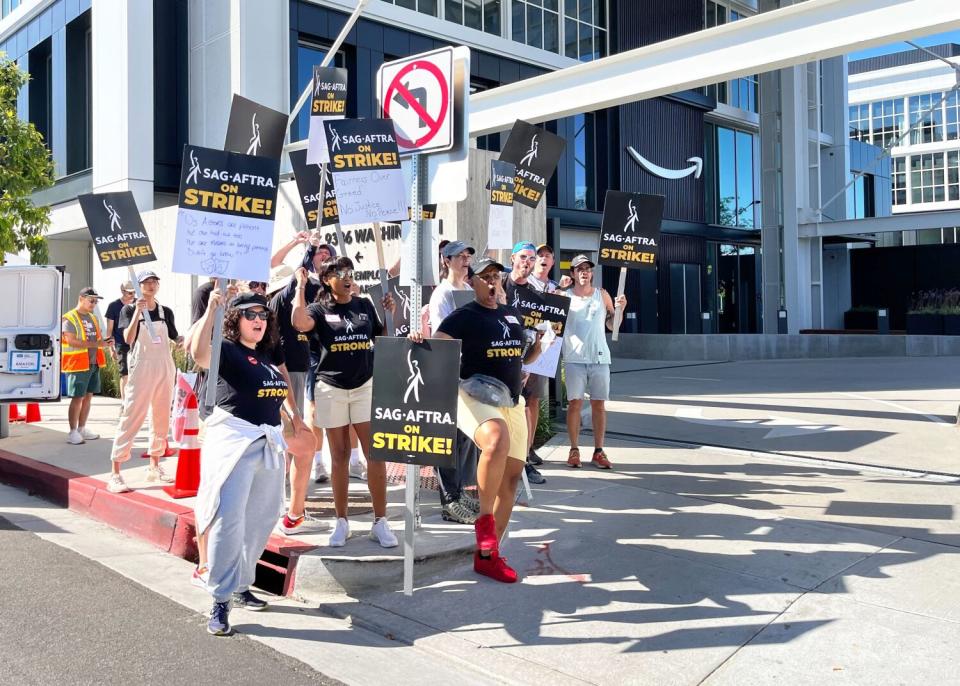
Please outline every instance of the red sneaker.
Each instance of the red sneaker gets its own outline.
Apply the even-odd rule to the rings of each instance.
[[[605,453],[602,449],[594,451],[592,458],[592,462],[594,466],[600,469],[611,469],[612,466]]]
[[[518,581],[518,577],[517,572],[506,564],[506,558],[500,557],[498,553],[494,551],[488,558],[481,557],[479,551],[475,551],[474,562],[474,568],[477,573],[486,576],[503,583],[514,583]]]
[[[498,541],[495,518],[492,514],[488,514],[478,517],[475,523],[475,530],[478,550],[498,552]]]

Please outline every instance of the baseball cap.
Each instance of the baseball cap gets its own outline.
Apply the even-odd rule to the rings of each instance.
[[[480,257],[468,271],[468,276],[472,277],[473,275],[481,273],[492,266],[501,272],[505,270],[504,266],[492,258],[488,257]]]
[[[271,269],[269,279],[265,289],[266,295],[271,295],[288,284],[290,279],[294,274],[294,269],[285,263]]]
[[[442,248],[442,256],[449,258],[458,255],[467,250],[472,256],[476,252],[473,247],[462,241],[456,240],[448,243]]]
[[[542,250],[546,250],[550,252],[551,255],[556,254],[552,247],[548,244],[544,243],[537,246],[536,251],[538,255]]]
[[[324,243],[317,246],[318,250],[322,248],[325,249],[329,252],[330,256],[336,258],[338,254],[334,246],[328,243]]]
[[[267,301],[262,295],[252,292],[245,292],[236,296],[230,301],[229,306],[232,309],[246,309],[257,306],[267,308]]]
[[[574,257],[571,262],[570,268],[573,270],[580,266],[584,264],[588,264],[591,268],[596,266],[586,255],[581,254]]]
[[[130,293],[135,292],[135,286],[133,282],[128,280],[121,283],[121,290]]]
[[[103,299],[96,291],[93,287],[85,287],[79,291],[79,296],[81,297],[94,298],[98,299]]]
[[[142,283],[147,280],[151,278],[155,278],[159,280],[159,276],[154,271],[150,270],[141,270],[137,275],[137,282]]]
[[[532,242],[528,241],[520,241],[515,244],[512,250],[512,254],[515,254],[524,250],[529,250],[535,253],[537,252],[537,248]]]

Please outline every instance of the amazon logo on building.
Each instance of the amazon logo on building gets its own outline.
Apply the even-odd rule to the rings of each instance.
[[[698,157],[691,157],[686,160],[691,165],[681,169],[671,169],[660,166],[648,160],[637,152],[632,146],[627,146],[627,150],[631,157],[645,170],[652,175],[665,179],[680,179],[692,175],[696,178],[700,178],[702,172],[703,162],[702,158]]]

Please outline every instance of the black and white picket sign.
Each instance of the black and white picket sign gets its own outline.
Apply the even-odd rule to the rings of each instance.
[[[281,156],[288,122],[288,115],[236,94],[233,97],[224,148],[227,151],[279,160]]]
[[[514,201],[535,209],[545,194],[547,186],[555,171],[565,146],[565,139],[521,120],[517,120],[514,125],[500,155],[499,160],[516,164]]]
[[[339,219],[335,189],[329,168],[324,165],[308,163],[307,158],[307,152],[303,150],[294,150],[289,153],[301,204],[308,226],[321,228],[337,224]],[[323,196],[322,206],[320,200],[322,173],[327,177],[323,186]]]
[[[311,103],[306,161],[312,164],[324,164],[330,161],[323,122],[333,119],[343,119],[346,115],[348,76],[347,68],[326,67],[317,65],[313,70],[313,90]]]
[[[488,231],[487,248],[492,249],[510,249],[513,244],[513,212],[515,180],[517,169],[513,163],[500,160],[491,160],[490,193],[490,204],[488,216]]]
[[[530,288],[514,288],[512,299],[507,303],[518,310],[522,317],[522,323],[525,328],[537,329],[544,322],[549,323],[553,333],[546,339],[549,345],[532,364],[523,366],[523,371],[553,378],[557,371],[566,322],[569,312],[570,299],[562,295],[538,292]]]
[[[400,286],[400,276],[390,278],[388,282],[389,290],[396,304],[396,311],[393,318],[393,331],[387,334],[399,337],[406,337],[410,332],[411,317],[420,315],[411,311],[410,286]],[[382,321],[386,321],[385,314],[382,306],[383,290],[380,284],[376,283],[369,286],[366,291],[373,302]],[[421,286],[421,302],[429,302],[434,286]]]

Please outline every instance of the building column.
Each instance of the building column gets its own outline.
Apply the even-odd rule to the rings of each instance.
[[[67,88],[66,65],[67,58],[66,51],[66,27],[51,34],[51,59],[52,71],[50,88],[52,104],[51,123],[51,139],[50,144],[54,166],[54,174],[56,179],[67,174]]]
[[[93,127],[92,134],[93,190],[97,192],[131,190],[141,211],[154,209],[154,195],[153,3],[128,0],[92,0],[92,70],[100,77],[93,80],[92,105]]]

